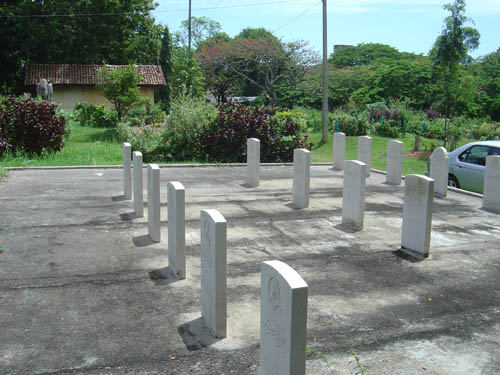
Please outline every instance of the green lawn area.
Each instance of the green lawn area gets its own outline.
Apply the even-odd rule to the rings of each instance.
[[[321,136],[321,132],[316,133],[309,133],[309,140],[314,143],[311,158],[311,162],[332,162],[333,146],[333,135],[329,133],[329,138],[327,144],[320,144]],[[386,171],[387,143],[392,139],[375,135],[370,135],[372,138],[372,168]],[[426,169],[428,154],[422,152],[411,157],[407,153],[403,159],[403,175],[412,173],[423,174]],[[357,152],[358,136],[346,136],[346,151],[345,160],[353,160],[357,159]],[[403,137],[396,139],[403,142],[403,152],[406,153],[412,151],[414,147],[415,135],[409,134]],[[420,150],[425,150],[425,146],[431,151],[433,142],[434,146],[442,146],[442,141],[433,140],[422,138]],[[457,146],[470,142],[469,140],[462,140]]]
[[[48,153],[41,156],[33,156],[27,157],[23,155],[14,156],[8,155],[4,158],[0,160],[0,167],[62,166],[91,165],[110,165],[122,163],[122,150],[120,142],[118,138],[116,129],[93,128],[76,125],[72,127],[71,133],[65,141],[65,146],[61,151],[53,153]]]

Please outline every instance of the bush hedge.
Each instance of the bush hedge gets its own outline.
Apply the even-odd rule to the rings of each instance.
[[[0,98],[0,155],[6,152],[10,152],[14,154],[21,152],[28,154],[35,154],[39,155],[46,151],[59,151],[64,145],[63,140],[65,132],[65,126],[66,120],[64,116],[57,116],[56,111],[58,106],[42,101],[38,102],[30,98],[17,98],[11,96],[4,98]]]
[[[101,128],[108,128],[117,127],[118,119],[116,111],[106,108],[102,105],[97,106],[93,104],[85,102],[78,102],[75,106],[73,113],[75,120],[80,123],[81,126],[85,126]]]

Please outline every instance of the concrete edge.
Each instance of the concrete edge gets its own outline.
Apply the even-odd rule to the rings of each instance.
[[[94,165],[90,166],[50,166],[28,167],[3,167],[3,169],[7,171],[28,170],[43,170],[88,169],[120,169],[124,167],[121,165]],[[157,164],[161,168],[192,168],[215,167],[243,167],[247,165],[247,163],[205,163],[207,164],[198,163],[196,164]],[[472,192],[456,188],[448,187],[448,190],[454,192],[478,198],[483,198],[482,194]],[[260,163],[260,166],[264,167],[285,166],[293,166],[293,163]],[[311,166],[331,166],[331,163],[311,163]],[[386,171],[371,168],[372,172],[385,175]],[[405,179],[404,175],[401,179]]]

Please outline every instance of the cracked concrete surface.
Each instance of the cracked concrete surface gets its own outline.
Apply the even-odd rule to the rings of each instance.
[[[328,365],[321,359],[307,359],[307,374],[352,374],[355,363],[346,350],[354,347],[369,374],[500,374],[500,215],[482,211],[480,198],[450,192],[447,198],[434,200],[430,259],[418,262],[399,252],[404,188],[384,185],[385,176],[373,172],[367,180],[364,231],[349,231],[341,226],[342,172],[319,166],[312,166],[310,208],[299,210],[292,209],[292,166],[261,166],[261,187],[246,188],[245,167],[167,168],[161,169],[162,243],[151,243],[147,238],[147,218],[134,219],[132,201],[121,200],[122,172],[118,169],[33,170],[12,171],[0,185],[0,245],[6,248],[0,257],[0,374],[257,374],[259,354],[259,314],[260,262],[277,258],[293,266],[309,285],[308,322],[308,346],[325,354]],[[219,210],[228,221],[228,338],[211,340],[200,320],[200,210],[210,208]],[[166,181],[181,181],[186,189],[186,232],[187,278],[178,282],[168,270]]]

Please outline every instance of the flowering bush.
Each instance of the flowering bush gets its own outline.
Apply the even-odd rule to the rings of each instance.
[[[0,98],[0,155],[8,151],[14,154],[21,152],[40,155],[45,151],[59,151],[63,146],[63,139],[65,132],[65,126],[66,120],[64,116],[57,116],[56,112],[57,106],[44,101],[38,102],[30,98],[17,99],[11,96],[4,98]]]

